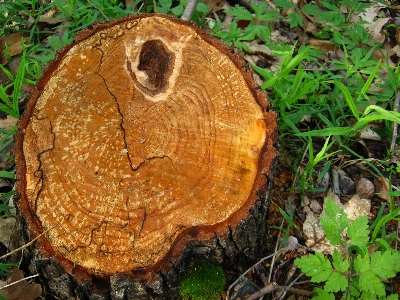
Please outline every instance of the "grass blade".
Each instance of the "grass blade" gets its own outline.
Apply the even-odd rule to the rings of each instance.
[[[356,104],[353,99],[349,90],[344,84],[338,81],[334,80],[332,81],[328,81],[326,82],[333,83],[341,90],[348,105],[354,117],[356,117],[358,121],[359,119],[359,113],[357,109]]]
[[[294,135],[301,137],[309,137],[307,136],[314,137],[320,137],[332,135],[332,136],[339,135],[344,135],[349,134],[354,132],[353,128],[347,127],[334,127],[330,128],[327,128],[319,130],[314,130],[306,132],[297,133]]]
[[[15,173],[6,171],[0,171],[0,177],[4,178],[15,179]]]

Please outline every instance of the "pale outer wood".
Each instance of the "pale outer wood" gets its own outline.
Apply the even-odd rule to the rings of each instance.
[[[198,226],[213,226],[231,220],[239,209],[252,205],[248,200],[254,196],[254,182],[261,172],[259,164],[262,148],[269,137],[263,110],[242,75],[230,58],[205,41],[191,28],[162,17],[152,17],[125,22],[98,32],[72,47],[52,74],[37,102],[24,133],[23,149],[26,165],[26,196],[44,231],[59,224],[46,235],[56,253],[97,275],[145,269],[154,265],[166,256],[176,239],[187,229]],[[145,72],[137,70],[141,46],[148,40],[159,40],[174,58],[167,79],[168,88],[162,89],[153,95],[142,87],[149,86]],[[132,72],[138,77],[136,81],[132,76]]]

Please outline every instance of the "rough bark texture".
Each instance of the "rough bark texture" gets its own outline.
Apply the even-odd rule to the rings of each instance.
[[[64,299],[124,299],[169,298],[178,294],[178,283],[192,259],[208,260],[230,269],[242,270],[257,259],[266,238],[266,220],[276,140],[276,116],[268,108],[266,96],[256,86],[242,58],[221,42],[207,35],[194,24],[160,15],[140,15],[95,26],[80,33],[73,44],[63,49],[46,71],[31,96],[25,113],[19,124],[16,155],[17,167],[18,214],[27,240],[45,233],[27,253],[27,268],[40,274],[42,283],[48,295]]]

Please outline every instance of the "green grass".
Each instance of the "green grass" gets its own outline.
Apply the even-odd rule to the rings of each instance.
[[[369,8],[373,3],[351,0],[311,2],[301,8],[286,0],[275,0],[273,9],[265,3],[251,4],[252,12],[237,5],[222,13],[232,16],[233,21],[227,26],[213,18],[206,18],[207,6],[203,3],[199,3],[193,18],[199,25],[209,29],[213,35],[244,53],[251,51],[249,42],[256,41],[272,50],[274,56],[282,62],[270,70],[257,66],[251,66],[263,79],[262,89],[268,93],[272,108],[278,113],[280,152],[286,159],[286,164],[292,166],[296,179],[296,188],[302,196],[307,192],[320,191],[317,183],[335,164],[334,158],[338,155],[351,155],[364,162],[378,176],[383,177],[383,173],[393,176],[400,172],[400,166],[387,161],[392,155],[388,149],[386,159],[370,161],[354,152],[352,146],[366,126],[374,123],[376,132],[384,139],[390,141],[394,124],[400,122],[400,114],[394,111],[394,100],[400,87],[399,65],[393,66],[389,64],[388,53],[384,53],[383,45],[371,40],[362,19],[351,21],[354,15]],[[134,14],[148,12],[166,13],[177,17],[181,15],[186,4],[186,0],[136,1],[128,7],[118,0],[93,0],[89,1],[71,0],[57,0],[44,4],[38,0],[7,1],[0,6],[0,36],[21,32],[26,36],[18,70],[14,74],[5,66],[0,65],[0,70],[9,80],[0,87],[0,109],[6,114],[19,119],[21,108],[21,103],[24,98],[23,85],[34,85],[48,63],[55,57],[56,51],[72,42],[77,32],[96,22],[102,22]],[[274,39],[271,34],[277,20],[289,28],[301,28],[303,24],[302,12],[315,17],[315,24],[318,29],[313,32],[314,37],[328,41],[343,53],[343,58],[327,59],[324,52],[303,44],[288,45]],[[399,237],[385,233],[385,224],[398,219],[399,209],[394,198],[400,196],[399,192],[390,187],[388,194],[390,198],[388,214],[379,213],[370,230],[371,242],[377,243],[387,251],[392,240]],[[2,150],[12,142],[16,131],[16,126],[10,130],[1,129],[0,146]],[[56,12],[51,26],[42,27],[41,18],[52,11]],[[1,196],[0,212],[6,213],[8,200],[13,195],[12,191]],[[12,166],[0,171],[0,177],[13,181],[15,177]],[[322,149],[315,149],[314,142],[318,139],[324,141]],[[293,216],[286,215],[289,227],[294,227]],[[378,51],[386,58],[378,61],[373,54]],[[348,11],[345,15],[339,8],[339,4]],[[376,1],[390,8],[384,1]],[[393,23],[385,29],[390,32]],[[282,14],[288,8],[290,13]],[[11,58],[6,48],[5,54]]]

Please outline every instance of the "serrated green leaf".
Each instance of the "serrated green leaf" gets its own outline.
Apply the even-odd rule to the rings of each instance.
[[[275,11],[271,11],[267,12],[261,15],[258,19],[260,21],[274,21],[278,20],[278,18],[279,14]]]
[[[225,10],[226,13],[235,17],[239,19],[240,20],[244,20],[253,21],[253,17],[251,13],[243,7],[242,7],[238,5],[234,5],[236,6],[228,10]]]
[[[267,8],[269,6],[264,2],[262,1],[257,3],[253,1],[251,1],[250,4],[258,20],[260,17]]]
[[[376,295],[372,293],[363,291],[361,294],[361,297],[360,295],[359,300],[376,300]]]
[[[370,270],[376,274],[383,279],[387,279],[395,277],[396,273],[399,269],[400,261],[400,254],[397,252],[393,252],[390,250],[386,250],[383,254],[379,251],[374,252],[371,258],[371,263]]]
[[[360,216],[351,222],[348,228],[347,234],[350,239],[351,246],[352,245],[363,247],[369,240],[369,233],[370,233],[368,229],[368,217],[366,216]]]
[[[179,5],[171,9],[172,14],[175,16],[181,16],[184,10],[184,9],[183,5]]]
[[[325,290],[329,292],[333,292],[344,291],[347,289],[348,285],[348,281],[346,276],[340,273],[336,272],[334,272],[328,279],[325,285]]]
[[[342,234],[343,228],[341,228],[336,220],[328,218],[320,217],[319,219],[322,225],[323,230],[326,235],[327,239],[330,241],[331,245],[336,245],[342,243],[341,232]]]
[[[388,300],[398,300],[398,294],[393,294],[389,296],[385,299]]]
[[[370,269],[370,258],[368,255],[362,256],[363,255],[358,255],[354,261],[354,269],[358,272],[364,272]]]
[[[295,263],[306,275],[311,277],[311,282],[322,282],[327,280],[331,276],[332,272],[332,266],[329,260],[321,253],[317,252],[315,255],[311,254],[308,257],[304,256],[295,260]]]
[[[344,261],[342,254],[335,248],[332,256],[333,260],[332,264],[335,269],[341,272],[345,272],[349,269],[350,265],[349,261],[346,258]]]
[[[347,216],[343,210],[331,199],[327,199],[325,206],[324,211],[327,217],[320,217],[319,219],[322,225],[323,230],[327,238],[333,246],[343,242],[342,239],[341,234],[348,225],[349,224],[349,220]]]
[[[209,11],[209,10],[208,6],[204,3],[198,3],[196,7],[196,11],[200,13],[208,13]]]
[[[302,11],[312,16],[319,15],[320,15],[322,11],[321,11],[317,5],[311,4],[307,4],[302,7]]]
[[[359,283],[359,277],[354,277],[351,284],[350,283],[349,290],[349,296],[350,294],[353,298],[354,299],[358,299],[360,295],[359,286],[358,281]]]
[[[290,28],[292,28],[296,27],[300,25],[301,27],[303,24],[303,20],[301,16],[299,14],[295,13],[291,13],[287,16],[290,20],[289,25],[290,23]]]
[[[320,288],[315,288],[314,290],[318,295],[312,298],[312,300],[335,300],[335,297],[333,293],[330,293]]]
[[[275,4],[277,7],[284,8],[292,8],[292,9],[296,8],[296,5],[290,2],[291,1],[283,0],[275,0]]]
[[[320,0],[320,3],[329,10],[333,12],[340,13],[340,8],[335,5],[333,5],[328,2]]]
[[[383,283],[379,277],[373,272],[369,270],[367,270],[367,271],[360,274],[359,279],[359,287],[361,291],[364,291],[369,292],[375,294],[379,296],[385,296],[385,288]]]

